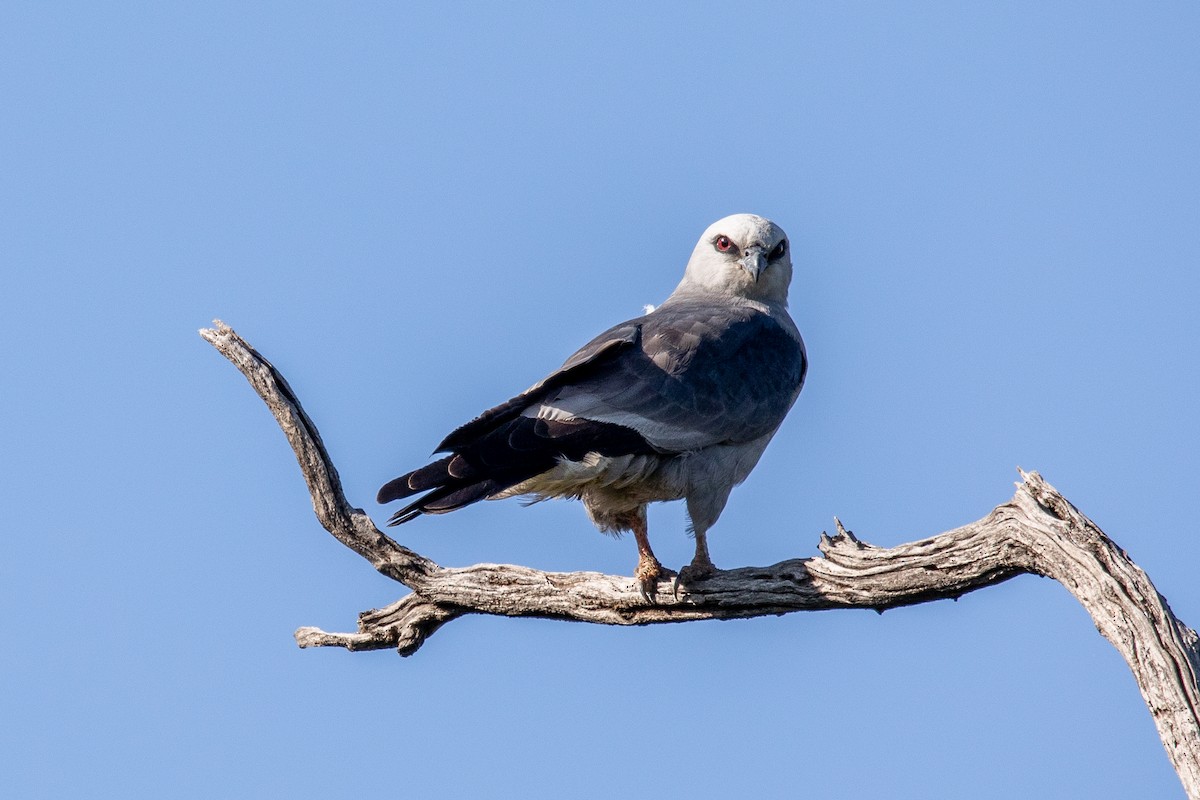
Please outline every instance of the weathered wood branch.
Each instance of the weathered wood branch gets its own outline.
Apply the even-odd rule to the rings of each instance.
[[[1093,523],[1035,472],[1024,473],[1013,498],[977,521],[917,542],[882,549],[859,541],[838,522],[835,536],[820,536],[821,557],[787,560],[771,566],[724,570],[675,596],[665,583],[654,605],[643,601],[632,578],[590,572],[552,573],[514,565],[483,564],[447,569],[401,545],[380,531],[366,514],[346,501],[335,469],[311,420],[280,373],[229,327],[218,321],[201,334],[243,373],[273,413],[297,455],[319,521],[337,539],[369,561],[379,571],[413,590],[388,607],[361,613],[355,633],[328,633],[315,628],[301,628],[294,634],[300,647],[337,646],[352,650],[396,648],[401,655],[411,655],[442,625],[468,613],[631,625],[739,618],[838,608],[884,609],[950,598],[1027,573],[1058,580],[1086,608],[1099,630],[1126,659],[1189,797],[1200,800],[1200,649],[1196,633],[1179,621],[1143,571]]]

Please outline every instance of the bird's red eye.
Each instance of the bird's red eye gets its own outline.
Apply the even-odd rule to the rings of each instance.
[[[716,238],[714,244],[717,249],[722,252],[726,252],[730,250],[732,246],[732,242],[727,236],[721,235]]]

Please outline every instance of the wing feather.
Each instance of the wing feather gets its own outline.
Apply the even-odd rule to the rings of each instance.
[[[528,416],[565,418],[576,417],[631,427],[661,452],[683,452],[721,443],[749,442],[771,432],[780,424],[798,394],[808,365],[801,339],[767,314],[748,306],[687,303],[666,304],[642,320],[642,347],[622,350],[602,369],[582,380],[557,387],[524,412]]]

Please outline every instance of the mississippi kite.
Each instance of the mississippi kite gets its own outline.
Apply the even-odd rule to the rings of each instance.
[[[566,497],[580,499],[595,526],[607,534],[633,531],[640,555],[635,575],[642,596],[653,600],[664,572],[648,541],[646,509],[649,502],[685,499],[695,541],[695,557],[682,576],[700,578],[714,571],[705,536],[724,508],[732,488],[748,476],[799,394],[808,366],[803,341],[787,310],[787,292],[793,271],[785,232],[768,219],[741,213],[719,220],[706,230],[695,247],[679,286],[660,307],[600,334],[539,383],[450,433],[435,451],[450,454],[385,484],[377,495],[380,503],[421,494],[391,517],[392,526],[425,514],[442,514],[481,500],[523,495],[535,499]]]

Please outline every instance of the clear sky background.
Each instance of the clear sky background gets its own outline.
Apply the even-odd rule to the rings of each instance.
[[[1126,665],[1060,585],[1028,576],[960,599],[877,614],[851,611],[637,629],[489,618],[459,619],[413,656],[295,648],[296,626],[352,630],[358,613],[404,593],[318,527],[286,440],[241,375],[195,334],[215,316],[230,323],[284,372],[321,430],[353,502],[386,519],[372,499],[379,484],[418,464],[449,429],[540,378],[589,337],[670,293],[701,230],[722,215],[750,210],[778,221],[792,237],[796,269],[791,305],[813,362],[806,390],[750,480],[737,490],[709,540],[718,566],[741,566],[810,555],[835,514],[867,542],[893,545],[974,521],[1011,496],[1018,466],[1039,471],[1131,553],[1185,622],[1200,624],[1195,505],[1200,484],[1200,46],[1197,3],[938,3],[477,5],[7,2],[0,11],[0,217],[4,531],[0,546],[0,783],[9,797],[461,797],[1182,798],[1182,792]],[[578,504],[503,501],[405,525],[398,539],[445,565],[498,562],[632,574],[635,545],[596,534]],[[651,512],[651,540],[668,566],[691,558],[683,511],[676,503]]]

